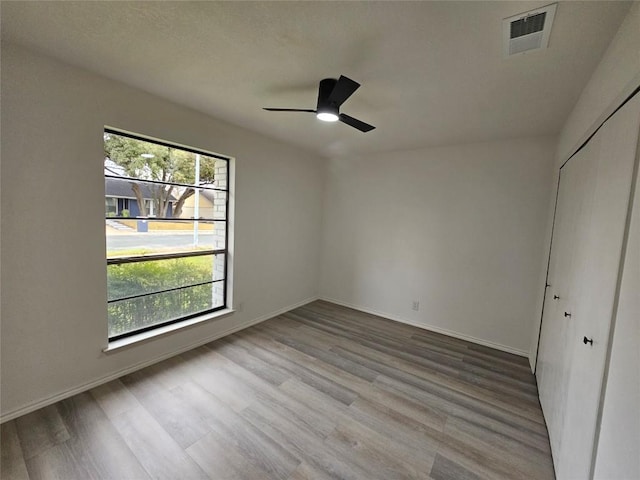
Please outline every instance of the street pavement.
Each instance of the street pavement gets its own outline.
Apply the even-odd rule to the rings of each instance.
[[[173,232],[169,233],[160,233],[151,231],[143,233],[134,232],[129,234],[107,235],[106,239],[107,243],[107,251],[113,251],[143,248],[153,249],[158,248],[181,247],[189,247],[194,245],[194,236],[192,231],[180,233]],[[198,236],[198,246],[203,247],[212,246],[214,237],[213,233],[200,233]]]

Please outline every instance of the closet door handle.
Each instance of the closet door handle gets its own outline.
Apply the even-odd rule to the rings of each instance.
[[[593,339],[590,339],[585,336],[583,338],[583,342],[585,345],[590,344],[592,347],[593,345]]]
[[[570,318],[572,316],[571,313],[567,312],[564,312],[564,317],[568,317]]]
[[[556,300],[560,298],[558,295],[553,295],[553,299]]]

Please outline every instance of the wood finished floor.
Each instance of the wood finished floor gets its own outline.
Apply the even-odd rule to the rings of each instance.
[[[243,331],[152,366],[2,425],[1,479],[191,479],[403,479],[554,479],[547,434],[537,397],[536,387],[526,359],[324,302],[318,301]]]

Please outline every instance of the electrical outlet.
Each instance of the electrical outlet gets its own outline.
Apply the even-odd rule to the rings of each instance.
[[[238,302],[236,309],[237,312],[239,313],[243,311],[244,309],[244,302]]]
[[[412,303],[412,310],[417,311],[419,311],[419,301],[414,300]]]

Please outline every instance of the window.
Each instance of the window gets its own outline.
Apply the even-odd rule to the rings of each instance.
[[[117,212],[117,199],[112,197],[105,197],[105,205],[106,215],[109,216],[116,216]]]
[[[218,155],[148,139],[109,129],[104,130],[105,169],[106,243],[109,340],[115,340],[226,308],[227,304],[228,227],[229,199],[229,159]]]
[[[146,199],[144,200],[146,209],[148,217],[156,217],[155,212],[158,208],[155,208],[155,201],[151,199]]]

